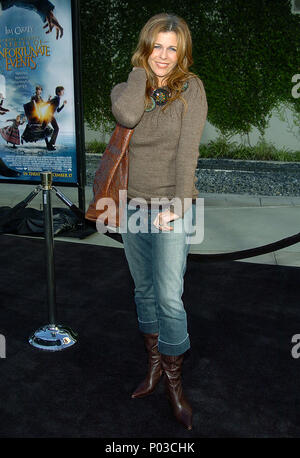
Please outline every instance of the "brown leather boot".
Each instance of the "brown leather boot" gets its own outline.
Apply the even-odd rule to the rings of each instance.
[[[184,424],[184,425],[188,430],[192,430],[192,408],[186,399],[183,393],[181,378],[181,371],[184,355],[172,356],[161,354],[161,361],[162,367],[165,373],[164,377],[165,379],[165,387],[168,398],[172,406],[174,414],[178,421]]]
[[[148,334],[144,333],[144,340],[145,344],[148,354],[148,372],[146,377],[140,384],[134,392],[131,397],[134,398],[140,398],[151,394],[154,390],[159,381],[162,374],[161,363],[161,355],[158,351],[158,334]]]

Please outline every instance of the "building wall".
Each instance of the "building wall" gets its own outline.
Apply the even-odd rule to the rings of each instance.
[[[285,113],[286,113],[287,122],[282,122],[279,118],[277,113],[273,112],[269,125],[265,132],[265,137],[266,141],[271,142],[278,148],[285,148],[291,150],[300,150],[300,127],[294,124],[291,110],[286,109]],[[103,142],[109,142],[110,135],[102,132],[101,130],[97,131],[92,130],[85,126],[85,141],[90,142],[96,140]],[[216,139],[218,135],[217,131],[214,126],[207,121],[203,133],[201,143],[205,144],[212,140]],[[256,128],[249,135],[251,146],[254,146],[257,142],[259,138],[259,133]],[[238,144],[242,143],[241,135],[234,135],[230,141],[234,141]],[[292,127],[292,133],[288,130]]]

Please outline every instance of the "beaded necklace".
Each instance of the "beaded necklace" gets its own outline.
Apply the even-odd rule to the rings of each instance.
[[[167,86],[165,86],[154,90],[152,88],[150,96],[150,101],[151,105],[144,110],[148,112],[151,111],[155,109],[156,105],[161,106],[165,105],[171,95],[171,94]],[[180,92],[184,92],[188,87],[188,82],[186,81],[183,86]]]

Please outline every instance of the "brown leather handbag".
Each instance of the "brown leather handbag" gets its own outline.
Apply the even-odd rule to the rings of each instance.
[[[134,129],[127,128],[117,123],[109,142],[104,152],[95,175],[93,186],[93,199],[89,205],[87,212],[86,210],[85,218],[94,222],[99,221],[104,225],[108,224],[115,227],[119,227],[124,207],[126,195],[120,199],[119,190],[128,190],[128,168],[129,160],[128,156],[129,144]],[[99,210],[96,203],[102,198],[111,198],[115,201],[115,206],[109,205],[105,206],[101,205]]]

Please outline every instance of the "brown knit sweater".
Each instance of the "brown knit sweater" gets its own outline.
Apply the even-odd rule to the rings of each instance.
[[[193,198],[198,197],[198,192],[195,186],[195,171],[199,154],[199,145],[207,114],[207,102],[203,82],[197,77],[190,78],[188,88],[181,93],[188,105],[186,113],[184,114],[184,103],[179,99],[175,100],[162,112],[162,106],[157,106],[151,111],[144,111],[144,107],[146,80],[146,73],[144,69],[139,67],[130,72],[127,81],[116,85],[111,91],[112,111],[117,121],[126,127],[134,128],[129,147],[129,165],[128,188],[127,194],[129,198],[143,198],[150,203],[152,197],[173,199],[168,207],[181,218],[192,202],[184,202],[184,197]],[[173,198],[178,196],[179,202]]]

